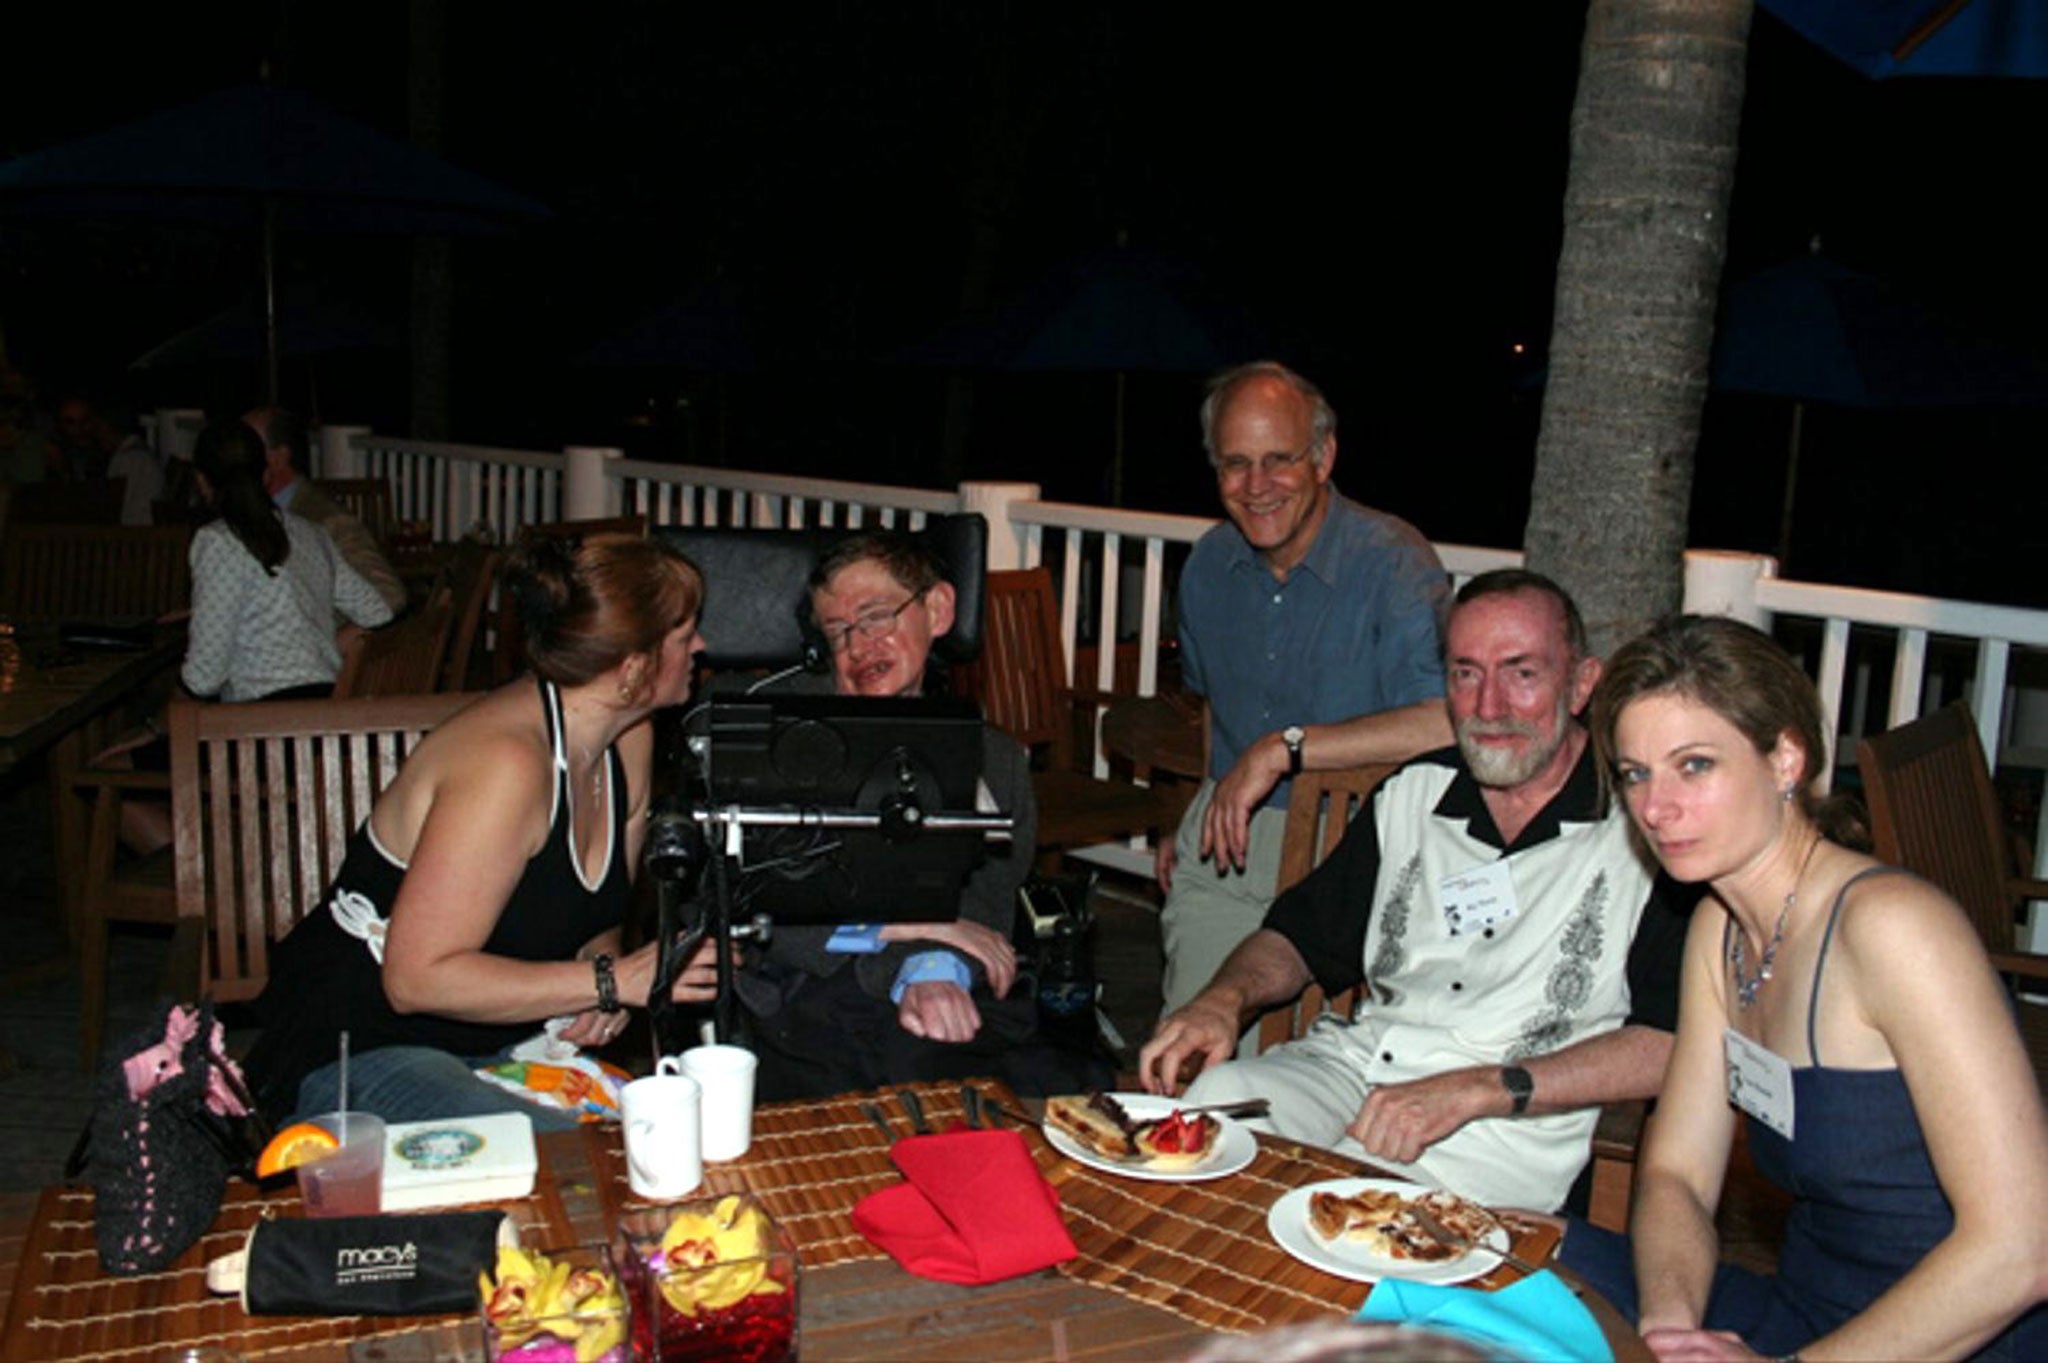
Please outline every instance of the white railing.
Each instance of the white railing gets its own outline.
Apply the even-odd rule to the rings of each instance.
[[[1070,676],[1085,645],[1123,644],[1095,649],[1095,686],[1155,693],[1179,560],[1216,520],[1043,501],[1034,485],[974,483],[940,491],[624,460],[616,450],[578,448],[552,453],[390,439],[349,427],[323,433],[323,464],[331,477],[383,473],[391,482],[398,516],[428,522],[436,539],[454,539],[481,521],[503,539],[530,522],[641,511],[654,524],[808,527],[921,526],[928,515],[978,509],[990,519],[990,567],[1049,566],[1059,584],[1060,624]],[[1805,648],[1844,761],[1852,761],[1854,740],[1966,696],[1992,764],[2048,765],[2048,696],[2011,686],[2017,649],[2048,665],[2048,612],[1777,579],[1773,562],[1764,556],[1695,551],[1687,555],[1686,608],[1726,612],[1775,629],[1794,648]],[[1455,580],[1522,562],[1518,551],[1440,544],[1438,551]],[[2048,870],[2048,802],[2044,802],[2036,872]],[[1128,849],[1105,849],[1104,861],[1140,866]]]
[[[564,516],[564,454],[387,438],[359,430],[347,432],[345,441],[332,441],[333,428],[326,429],[322,443],[322,472],[327,476],[384,476],[392,486],[394,514],[401,520],[426,522],[436,542],[458,539],[481,527],[490,538],[509,540],[522,525],[558,520]]]
[[[687,466],[618,460],[605,471],[615,489],[610,501],[619,513],[645,512],[650,524],[799,528],[921,528],[928,514],[945,514],[961,509],[960,494]]]

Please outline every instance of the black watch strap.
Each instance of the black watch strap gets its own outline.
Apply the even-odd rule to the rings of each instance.
[[[1525,1113],[1534,1092],[1533,1078],[1527,1068],[1517,1065],[1510,1065],[1501,1067],[1500,1076],[1503,1086],[1512,1098],[1512,1115],[1519,1116]]]

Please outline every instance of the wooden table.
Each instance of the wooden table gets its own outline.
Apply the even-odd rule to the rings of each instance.
[[[903,1360],[907,1363],[1059,1359],[1159,1359],[1181,1357],[1207,1339],[1224,1312],[1237,1328],[1347,1316],[1365,1296],[1365,1286],[1328,1277],[1245,1233],[1280,1189],[1355,1167],[1328,1153],[1271,1142],[1247,1171],[1205,1184],[1143,1184],[1098,1173],[1060,1157],[1032,1131],[1024,1137],[1060,1196],[1081,1257],[1058,1268],[983,1287],[961,1287],[911,1277],[853,1232],[846,1213],[861,1196],[897,1181],[884,1141],[849,1097],[764,1107],[756,1115],[756,1146],[740,1161],[707,1167],[706,1195],[745,1190],[757,1195],[796,1240],[804,1267],[800,1346],[806,1360]],[[421,1361],[478,1357],[480,1332],[468,1320],[304,1320],[244,1317],[231,1301],[207,1298],[200,1277],[205,1259],[235,1247],[257,1215],[299,1215],[295,1190],[269,1198],[237,1184],[212,1233],[164,1274],[133,1280],[99,1279],[91,1248],[90,1194],[46,1189],[21,1244],[19,1276],[0,1339],[0,1359],[152,1360],[173,1344],[207,1340],[269,1359]],[[626,1187],[616,1128],[586,1128],[541,1139],[543,1175],[533,1197],[506,1205],[536,1245],[605,1241],[621,1209],[641,1206]],[[1648,1359],[1641,1342],[1605,1304],[1589,1300],[1621,1359]],[[930,1117],[941,1126],[960,1115],[956,1085],[918,1085]],[[1203,1198],[1222,1209],[1185,1254],[1191,1212]]]
[[[141,650],[99,650],[63,646],[53,630],[0,627],[0,781],[4,781],[25,762],[46,752],[51,804],[53,855],[68,934],[76,930],[79,871],[85,860],[87,809],[70,782],[106,734],[107,722],[125,707],[140,707],[150,700],[149,691],[182,657],[185,644],[184,625],[159,628],[154,644]]]
[[[1178,693],[1148,697],[1131,697],[1110,704],[1102,719],[1103,746],[1132,762],[1141,772],[1148,771],[1199,780],[1206,774],[1202,702],[1196,697]]]

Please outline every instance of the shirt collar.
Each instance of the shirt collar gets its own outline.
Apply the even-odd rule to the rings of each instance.
[[[1563,823],[1598,823],[1606,814],[1606,803],[1601,792],[1592,742],[1587,743],[1563,786],[1530,821],[1511,848],[1506,845],[1486,803],[1481,788],[1457,748],[1452,748],[1456,775],[1432,811],[1440,817],[1467,821],[1469,833],[1476,839],[1510,853],[1560,836]]]
[[[282,511],[290,509],[304,480],[296,477],[272,494],[272,500]]]
[[[1306,569],[1327,585],[1335,584],[1340,568],[1338,538],[1334,532],[1340,505],[1346,501],[1333,483],[1328,485],[1329,497],[1323,520],[1309,549],[1297,569]],[[1261,552],[1255,549],[1242,534],[1238,533],[1232,542],[1232,556],[1229,566],[1234,569],[1254,568],[1270,576],[1271,569]]]

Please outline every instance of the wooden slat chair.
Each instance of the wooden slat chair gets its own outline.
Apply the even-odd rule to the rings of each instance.
[[[476,656],[486,607],[495,585],[503,554],[486,545],[465,542],[457,547],[439,582],[451,593],[454,609],[450,638],[443,662],[439,690],[460,691],[469,689],[469,679],[477,664]]]
[[[2011,844],[1970,710],[1960,702],[1858,744],[1858,766],[1870,815],[1874,854],[1882,861],[1908,869],[1950,894],[1970,917],[1996,969],[2020,988],[2038,993],[2048,981],[2048,956],[2018,950],[2018,915],[2025,899],[2048,898],[2048,881],[2015,875]],[[2038,1076],[2048,1088],[2048,1007],[2015,996],[2019,1022]]]
[[[1324,861],[1340,843],[1352,818],[1361,810],[1377,785],[1396,768],[1389,764],[1373,764],[1353,768],[1304,772],[1293,781],[1282,838],[1281,858],[1276,883],[1276,894],[1293,887]],[[1317,1018],[1329,1011],[1348,1018],[1359,1003],[1362,991],[1356,987],[1330,999],[1313,980],[1294,1002],[1268,1011],[1258,1020],[1260,1051],[1306,1035]]]
[[[525,669],[524,631],[510,590],[498,590],[494,617],[493,682],[498,685],[508,681]],[[528,524],[519,530],[515,545],[542,538],[566,539],[613,533],[645,536],[648,524],[643,514]]]
[[[337,699],[428,694],[440,689],[443,677],[443,663],[454,621],[455,608],[450,590],[443,586],[417,611],[397,623],[351,637],[333,693]]]
[[[384,477],[364,478],[327,478],[310,480],[312,485],[362,524],[385,552],[389,553],[397,523],[390,484]]]
[[[0,617],[18,620],[110,620],[122,617],[157,617],[190,605],[189,551],[192,529],[186,526],[138,527],[59,525],[12,525],[0,546]]]
[[[254,998],[267,976],[268,945],[317,904],[341,860],[344,844],[422,734],[475,698],[471,693],[365,699],[218,704],[176,700],[170,708],[170,773],[108,772],[94,778],[104,786],[92,837],[107,854],[92,865],[109,869],[120,791],[170,789],[174,843],[165,853],[98,876],[89,893],[82,935],[83,1045],[88,1068],[97,1056],[104,1029],[107,925],[111,921],[168,921],[177,924],[168,975],[171,992],[185,998],[207,993],[222,1001]]]
[[[978,697],[987,720],[1033,751],[1038,846],[1042,856],[1149,831],[1170,837],[1187,803],[1186,790],[1163,785],[1143,787],[1121,780],[1097,778],[1082,767],[1085,757],[1076,741],[1077,710],[1088,731],[1112,696],[1068,685],[1050,574],[1043,568],[988,573],[982,655],[976,671]]]
[[[1340,843],[1351,819],[1362,811],[1373,789],[1396,768],[1391,765],[1369,765],[1356,768],[1305,772],[1295,779],[1290,796],[1276,887],[1289,889],[1324,861]],[[1603,1106],[1593,1139],[1591,1182],[1587,1216],[1593,1224],[1616,1231],[1626,1231],[1638,1144],[1648,1105],[1637,1099]],[[1362,988],[1354,988],[1330,999],[1313,980],[1295,1001],[1264,1013],[1258,1022],[1260,1051],[1306,1035],[1317,1018],[1328,1012],[1349,1018],[1362,1000]]]
[[[21,485],[15,492],[10,515],[14,524],[119,526],[126,486],[125,477],[86,481],[48,481]]]

